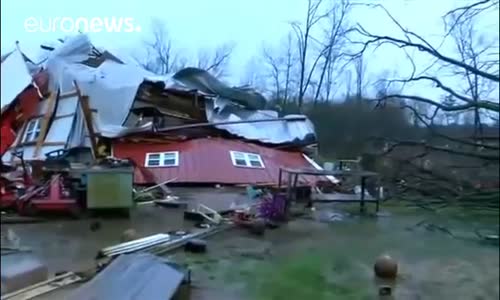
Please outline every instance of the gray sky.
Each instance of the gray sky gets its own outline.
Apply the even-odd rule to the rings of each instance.
[[[264,42],[271,44],[279,42],[287,33],[290,28],[287,22],[305,19],[306,0],[139,0],[93,0],[79,1],[57,0],[33,1],[1,0],[1,36],[2,52],[13,49],[15,40],[19,40],[22,49],[27,52],[38,51],[39,43],[56,39],[67,34],[61,31],[48,33],[27,33],[23,24],[27,18],[34,17],[47,23],[57,17],[133,17],[135,25],[141,27],[141,33],[89,33],[90,38],[95,44],[107,48],[130,49],[139,48],[142,40],[148,36],[151,19],[156,18],[165,22],[177,48],[196,53],[195,49],[210,48],[228,41],[233,41],[236,45],[231,61],[230,75],[231,81],[237,81],[244,73],[244,69],[250,59],[258,54]],[[399,20],[406,26],[437,43],[443,28],[440,18],[450,8],[465,4],[465,0],[374,0],[373,3],[382,3]],[[351,15],[351,21],[360,23],[374,33],[389,35],[398,35],[397,31],[389,19],[378,10],[357,7]],[[405,67],[401,66],[402,55],[399,51],[389,49],[367,59],[369,74],[377,74],[386,69],[398,69],[398,72],[405,72]],[[482,26],[487,30],[498,30],[498,14],[497,17],[486,20]],[[259,65],[260,61],[254,59],[252,65]]]

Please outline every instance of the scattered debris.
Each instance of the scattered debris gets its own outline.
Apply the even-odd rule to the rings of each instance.
[[[170,235],[166,234],[156,234],[154,235],[134,240],[127,242],[123,243],[113,246],[105,248],[99,251],[97,257],[112,257],[123,254],[136,252],[141,251],[163,244],[167,242],[171,239]]]
[[[392,295],[392,287],[388,286],[380,286],[378,292],[379,292],[379,296],[388,296]]]
[[[167,196],[166,199],[158,200],[154,200],[154,204],[160,206],[170,208],[186,208],[188,207],[188,203],[186,202],[178,201],[179,198],[175,196]]]
[[[477,229],[474,231],[475,233],[481,241],[486,242],[490,244],[494,244],[498,246],[499,244],[499,236],[498,231],[494,232],[493,230],[486,230]],[[485,233],[485,231],[489,232],[487,233]]]
[[[188,241],[187,241],[185,245],[184,246],[185,251],[196,253],[202,253],[206,252],[207,243],[205,240],[199,239],[192,239]]]
[[[93,232],[98,231],[101,227],[101,223],[99,221],[95,221],[91,223],[90,226],[90,230]]]
[[[455,237],[453,233],[445,227],[444,226],[431,223],[426,220],[423,220],[411,227],[407,227],[406,229],[410,231],[412,231],[419,228],[423,228],[431,232],[441,232],[446,234],[452,237]]]

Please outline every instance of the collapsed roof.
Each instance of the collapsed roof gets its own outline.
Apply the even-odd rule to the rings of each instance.
[[[90,145],[82,107],[78,100],[81,95],[87,96],[92,115],[92,124],[96,135],[107,138],[116,138],[139,133],[162,133],[162,129],[154,125],[154,118],[144,122],[139,122],[143,115],[134,117],[137,122],[132,124],[130,120],[136,109],[140,111],[138,96],[141,89],[146,83],[160,86],[166,94],[144,106],[152,106],[161,113],[172,109],[170,105],[172,99],[190,103],[195,99],[199,108],[199,115],[189,123],[207,123],[216,128],[238,137],[267,144],[293,144],[308,145],[317,142],[313,124],[304,116],[293,115],[279,118],[276,111],[263,110],[267,100],[256,91],[244,88],[230,87],[203,70],[192,68],[186,68],[172,75],[158,76],[133,63],[125,63],[111,52],[94,47],[85,34],[78,34],[56,44],[50,49],[44,48],[46,59],[35,68],[19,49],[2,57],[2,89],[1,97],[2,109],[9,106],[27,86],[33,82],[34,70],[43,69],[49,76],[48,90],[55,99],[57,104],[53,105],[49,97],[40,101],[37,110],[38,116],[51,116],[48,132],[44,137],[45,141],[65,143],[63,148],[86,147]],[[185,111],[176,111],[173,116],[190,115]],[[21,145],[23,140],[19,136],[16,145]]]

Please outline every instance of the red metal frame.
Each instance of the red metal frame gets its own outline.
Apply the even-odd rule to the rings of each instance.
[[[48,186],[44,189],[47,193],[47,197],[40,196],[38,193],[29,198],[24,201],[18,201],[17,206],[19,214],[33,214],[37,212],[58,212],[74,214],[78,214],[81,209],[77,200],[69,196],[69,191],[64,186],[62,177],[58,175],[54,175],[51,180]]]

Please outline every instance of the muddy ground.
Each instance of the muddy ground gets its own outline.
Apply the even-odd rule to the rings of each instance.
[[[327,221],[324,213],[315,213],[322,217],[300,218],[275,230],[268,230],[263,237],[252,236],[245,231],[237,229],[218,234],[209,240],[208,253],[199,255],[189,254],[179,251],[169,256],[177,261],[189,264],[192,271],[193,285],[190,299],[309,299],[376,299],[377,286],[372,273],[373,262],[379,254],[388,253],[399,261],[400,275],[397,281],[393,283],[396,299],[499,299],[499,254],[498,245],[486,245],[479,243],[470,228],[483,225],[421,212],[403,212],[381,207],[388,213],[377,216],[346,215],[346,211],[356,211],[345,207],[325,207],[323,211],[340,213]],[[63,221],[35,224],[9,225],[21,238],[23,245],[33,248],[48,265],[51,271],[89,269],[94,263],[94,257],[99,249],[117,243],[121,232],[128,228],[135,228],[140,235],[190,228],[193,223],[184,221],[181,214],[172,210],[150,206],[141,206],[132,215],[130,220],[118,219],[101,219],[101,229],[93,233],[89,228],[93,220]],[[245,196],[238,191],[218,190],[215,195],[212,190],[200,191],[195,195],[179,189],[178,194],[194,201],[201,200],[228,204],[234,200],[245,201]],[[445,226],[453,233],[454,238],[443,232],[411,227],[423,219]],[[58,291],[38,299],[63,299],[68,291]]]

